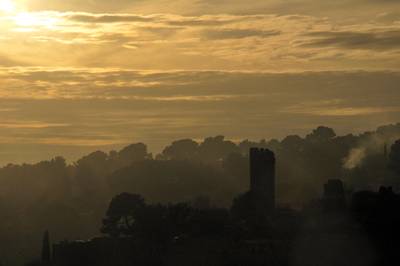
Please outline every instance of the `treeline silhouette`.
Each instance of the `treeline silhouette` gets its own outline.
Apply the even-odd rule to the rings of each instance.
[[[61,157],[35,164],[7,165],[0,169],[0,262],[7,266],[21,264],[40,253],[39,246],[43,231],[49,229],[53,242],[65,239],[86,239],[98,234],[100,228],[109,233],[101,222],[112,198],[124,192],[143,195],[151,204],[185,202],[193,206],[229,207],[234,197],[248,190],[248,152],[250,147],[267,148],[275,152],[277,159],[277,197],[278,205],[300,208],[311,200],[320,196],[322,184],[333,178],[342,178],[350,189],[374,188],[379,185],[391,185],[396,191],[400,185],[400,124],[381,126],[374,131],[355,135],[337,136],[332,128],[318,127],[305,137],[293,135],[280,140],[263,140],[256,142],[247,140],[237,143],[227,140],[223,136],[209,137],[200,142],[189,139],[178,140],[167,146],[160,154],[154,155],[150,154],[145,144],[139,143],[130,145],[119,151],[112,151],[108,153],[97,151],[83,157],[72,164],[67,164],[65,159]]]

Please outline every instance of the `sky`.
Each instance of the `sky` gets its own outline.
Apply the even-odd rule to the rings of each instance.
[[[342,0],[330,1],[308,0],[116,0],[112,1],[100,0],[0,0],[0,164],[38,161],[61,155],[72,161],[90,151],[117,148],[129,143],[145,142],[154,153],[173,140],[184,138],[201,139],[208,136],[221,134],[232,140],[281,138],[290,134],[305,134],[320,125],[332,126],[340,134],[355,133],[373,129],[379,125],[400,122],[400,2],[396,0]]]

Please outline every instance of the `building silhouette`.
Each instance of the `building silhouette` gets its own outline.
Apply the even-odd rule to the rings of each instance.
[[[267,212],[272,212],[275,208],[275,156],[273,152],[267,149],[251,148],[250,151],[250,190],[251,194],[255,197],[258,202]]]
[[[330,179],[325,185],[324,183],[323,205],[324,209],[328,211],[337,211],[344,210],[346,207],[346,203],[345,192],[343,182],[339,179]]]

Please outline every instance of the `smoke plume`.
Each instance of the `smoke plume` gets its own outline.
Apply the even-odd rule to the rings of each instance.
[[[367,151],[365,147],[357,147],[359,148],[355,148],[351,149],[347,157],[344,158],[343,163],[343,167],[346,169],[353,169],[360,165],[366,156],[367,155]]]

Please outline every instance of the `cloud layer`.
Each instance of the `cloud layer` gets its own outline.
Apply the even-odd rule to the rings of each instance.
[[[296,71],[345,70],[358,69],[383,70],[398,70],[400,66],[400,23],[396,21],[382,23],[378,20],[362,21],[344,24],[338,24],[328,18],[300,15],[278,15],[274,14],[238,15],[221,14],[211,15],[185,16],[170,14],[96,13],[43,11],[20,14],[16,16],[3,16],[0,22],[0,27],[4,33],[0,45],[1,51],[13,51],[13,57],[0,53],[0,65],[7,66],[88,67],[119,68],[157,70],[183,69],[202,70]]]
[[[108,148],[136,141],[145,141],[154,150],[177,138],[199,138],[222,133],[233,139],[281,137],[293,133],[305,133],[314,127],[323,124],[335,127],[342,133],[366,130],[385,123],[398,122],[400,95],[400,5],[395,1],[355,0],[322,1],[306,0],[270,0],[266,1],[224,0],[127,0],[105,1],[20,0],[22,8],[16,13],[0,13],[0,162],[36,160],[63,154],[72,159],[96,148]]]
[[[201,138],[211,135],[224,134],[233,139],[249,138],[254,139],[281,137],[293,133],[304,133],[321,124],[335,127],[340,133],[357,132],[373,128],[378,124],[396,122],[400,114],[400,94],[398,88],[400,72],[328,72],[282,73],[207,71],[178,71],[164,72],[144,71],[76,69],[53,70],[49,69],[7,69],[1,71],[2,93],[0,97],[1,114],[0,125],[0,146],[3,152],[11,152],[5,158],[16,161],[11,148],[22,145],[36,147],[36,154],[27,157],[38,159],[47,156],[67,153],[68,158],[75,158],[90,149],[113,147],[132,142],[143,141],[150,144],[150,148],[156,151],[172,140],[186,137]],[[41,146],[47,147],[43,153]]]

